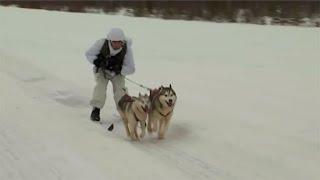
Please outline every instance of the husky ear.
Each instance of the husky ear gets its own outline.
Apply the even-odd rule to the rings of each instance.
[[[162,84],[159,89],[160,90],[164,89],[164,86]]]
[[[128,95],[128,90],[126,87],[122,88],[122,89],[126,95],[127,93]]]
[[[170,83],[169,88],[172,89],[172,85]]]
[[[140,92],[139,93],[139,97],[141,97],[142,96]]]

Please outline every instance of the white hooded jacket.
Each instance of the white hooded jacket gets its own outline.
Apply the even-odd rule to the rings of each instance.
[[[133,74],[135,71],[135,67],[132,49],[131,47],[132,43],[132,40],[128,38],[124,38],[127,45],[127,49],[126,54],[124,58],[122,67],[121,74],[125,76],[128,75]],[[106,39],[101,39],[97,41],[96,40],[95,44],[88,49],[85,54],[88,61],[92,64],[93,64],[93,62],[97,57],[98,53],[99,54],[102,47]],[[111,55],[114,55],[121,51],[119,50],[114,50],[109,43],[109,47]],[[112,72],[108,72],[112,75],[114,75],[114,73]],[[109,31],[108,38],[110,38],[110,33]]]

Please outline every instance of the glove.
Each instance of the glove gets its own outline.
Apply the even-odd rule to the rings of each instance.
[[[107,59],[107,64],[106,69],[110,70],[111,71],[115,72],[116,76],[117,75],[121,73],[121,66],[118,62],[119,60],[113,56],[112,56],[108,58]]]
[[[103,57],[101,54],[98,54],[97,57],[93,62],[94,65],[98,68],[99,68],[101,61],[102,63]]]
[[[114,70],[115,74],[118,75],[121,73],[121,69],[119,68],[118,68]]]
[[[98,72],[98,69],[102,67],[102,68],[106,68],[106,63],[105,58],[102,54],[98,54],[97,57],[93,62],[93,64],[94,64],[96,68],[96,72]]]

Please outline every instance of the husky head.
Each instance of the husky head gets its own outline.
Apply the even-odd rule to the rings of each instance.
[[[177,98],[176,94],[171,85],[171,83],[169,87],[165,87],[161,86],[159,89],[159,100],[161,104],[165,107],[173,108],[176,102]]]
[[[149,96],[147,94],[143,95],[142,96],[139,92],[139,96],[135,99],[135,104],[139,111],[147,113],[149,109]]]

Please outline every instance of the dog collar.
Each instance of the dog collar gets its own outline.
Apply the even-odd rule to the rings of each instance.
[[[169,111],[166,115],[163,114],[157,109],[158,112],[161,116],[166,117],[173,111]]]

